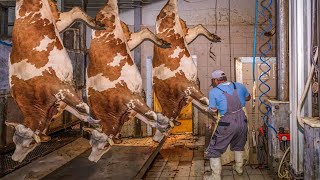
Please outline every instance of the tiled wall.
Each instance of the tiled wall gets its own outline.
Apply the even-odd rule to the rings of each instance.
[[[212,50],[216,57],[214,60],[209,57],[210,42],[203,36],[198,37],[189,47],[192,55],[197,55],[198,59],[198,75],[200,82],[201,91],[207,95],[211,88],[211,75],[212,71],[219,69],[223,70],[228,75],[228,79],[235,80],[235,76],[234,59],[237,57],[252,57],[253,47],[254,25],[253,27],[255,2],[252,0],[231,0],[231,11],[230,36],[229,32],[228,1],[218,1],[217,12],[218,17],[217,28],[217,35],[222,38],[222,42],[218,43],[213,43]],[[186,21],[187,25],[191,28],[195,25],[202,24],[211,32],[215,32],[215,1],[211,0],[207,1],[201,1],[198,3],[187,3],[184,1],[178,1],[179,13],[180,17]],[[142,11],[143,17],[143,27],[148,27],[151,31],[155,32],[155,28],[154,26],[156,18],[166,1],[160,1],[143,7]],[[153,55],[153,44],[150,42],[144,42],[141,46],[142,51],[141,60],[142,69],[141,70],[144,86],[145,89],[146,58]],[[199,131],[200,135],[204,135],[206,126],[210,121],[206,114],[199,112]],[[120,14],[122,20],[132,26],[134,22],[133,19],[134,15],[133,11],[125,11]],[[273,47],[268,56],[275,56],[276,52],[276,39],[274,35],[270,41]],[[267,39],[257,38],[257,56],[260,56],[259,48]],[[261,32],[261,28],[258,27],[258,31],[257,35],[259,36]],[[274,13],[274,3],[270,10]],[[264,19],[260,16],[259,21],[260,22]],[[272,21],[275,22],[273,15]],[[232,42],[228,42],[230,38]],[[248,87],[248,89],[252,89],[252,87]],[[128,128],[129,125],[124,128]]]
[[[229,37],[229,26],[218,26],[217,34],[222,38],[222,42],[218,43],[213,43],[212,47],[212,51],[216,56],[215,61],[209,57],[210,42],[206,38],[202,36],[197,38],[193,43],[188,46],[190,50],[192,55],[197,55],[198,59],[198,75],[200,82],[200,89],[204,94],[208,94],[211,88],[211,75],[212,71],[219,69],[224,70],[230,80],[235,80],[235,73],[234,62],[236,57],[252,57],[253,49],[253,25],[244,25],[240,26],[231,26],[231,48],[230,50]],[[142,50],[142,75],[145,89],[145,77],[146,68],[145,62],[146,57],[153,55],[153,47],[152,43],[148,42],[144,42],[141,46]],[[200,112],[199,117],[199,123],[200,134],[204,134],[205,125],[208,121],[208,117]],[[271,51],[267,55],[274,57],[276,53],[276,46],[275,37],[272,37],[271,41],[270,41],[273,47]],[[263,43],[264,41],[258,38],[257,43],[257,56],[260,56],[259,48]],[[214,32],[215,26],[206,26],[210,32]],[[155,29],[152,27],[148,27],[152,30]],[[246,87],[251,90],[252,90],[252,87]],[[248,77],[249,79],[252,77]]]

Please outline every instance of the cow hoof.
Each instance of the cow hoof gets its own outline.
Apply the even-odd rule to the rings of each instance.
[[[41,142],[47,142],[51,140],[51,137],[43,134],[39,134],[38,136],[39,136]]]
[[[114,144],[120,144],[124,141],[123,140],[114,138],[114,140],[113,138]]]
[[[173,120],[174,125],[176,126],[180,126],[181,124],[182,123],[176,120]]]
[[[93,26],[92,29],[97,30],[105,30],[106,29],[104,24],[102,22],[98,21],[94,21],[91,23],[95,24],[94,28]]]
[[[221,42],[221,38],[218,36],[214,34],[211,34],[211,41],[214,42]]]
[[[100,124],[97,123],[100,123],[100,120],[96,120],[89,116],[87,118],[87,122],[95,128],[100,128],[101,127]]]
[[[162,39],[160,39],[161,44],[160,47],[163,48],[171,48],[171,43],[168,42]]]
[[[164,43],[162,46],[164,48],[171,48],[171,43],[165,42]]]

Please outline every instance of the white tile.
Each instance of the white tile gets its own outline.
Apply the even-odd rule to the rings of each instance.
[[[207,78],[208,76],[208,68],[206,67],[197,67],[198,71],[198,77],[201,78]]]

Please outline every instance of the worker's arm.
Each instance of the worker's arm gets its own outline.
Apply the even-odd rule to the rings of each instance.
[[[217,119],[217,115],[218,111],[216,101],[215,95],[215,91],[212,89],[209,93],[209,103],[208,114],[215,120]]]
[[[242,84],[240,83],[236,83],[238,89],[239,87],[240,91],[240,95],[243,97],[245,97],[245,101],[249,101],[251,98],[251,96],[249,92],[246,87]]]

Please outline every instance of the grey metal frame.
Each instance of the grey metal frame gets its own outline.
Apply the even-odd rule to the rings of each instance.
[[[136,2],[136,6],[137,5],[134,9],[134,32],[137,32],[141,30],[142,20],[142,9],[141,2]],[[136,65],[137,66],[139,71],[141,72],[141,46],[138,46],[134,51],[134,61]],[[137,119],[135,119],[135,135],[136,137],[140,137],[142,136],[142,132],[141,121]]]
[[[289,47],[290,51],[289,56],[289,82],[290,82],[289,86],[290,108],[291,112],[290,117],[290,134],[291,138],[290,153],[290,162],[293,172],[297,175],[303,172],[303,150],[304,146],[303,141],[303,132],[297,121],[297,114],[296,116],[298,101],[302,94],[310,68],[310,47],[311,17],[311,0],[296,0],[294,1],[290,1],[289,8]],[[302,111],[302,116],[312,116],[312,106],[311,93],[309,93],[305,101],[304,107]]]
[[[0,35],[3,35],[8,36],[8,7],[6,7],[0,4]]]

